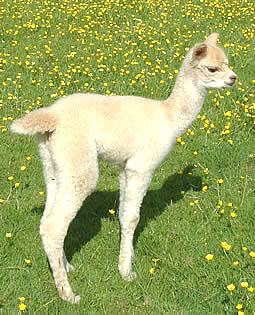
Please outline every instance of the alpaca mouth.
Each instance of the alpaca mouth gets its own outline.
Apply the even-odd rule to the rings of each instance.
[[[227,87],[232,87],[235,83],[235,81],[231,81],[231,82],[224,81],[224,83],[226,86]]]

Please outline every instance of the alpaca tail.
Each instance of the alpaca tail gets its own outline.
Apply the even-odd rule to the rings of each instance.
[[[51,132],[55,130],[57,125],[57,120],[53,112],[49,111],[49,109],[40,109],[31,112],[24,117],[20,119],[14,121],[11,125],[11,131],[15,133],[27,135],[34,135],[38,133],[40,133]]]

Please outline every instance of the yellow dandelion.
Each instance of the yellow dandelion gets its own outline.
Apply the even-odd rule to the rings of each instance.
[[[20,183],[16,182],[18,183],[15,183],[14,187],[17,188],[20,186]]]
[[[25,166],[21,166],[20,170],[23,171],[27,170],[26,169],[26,167]]]
[[[43,196],[44,194],[44,192],[42,191],[38,193],[40,194],[38,195]]]
[[[222,179],[218,179],[218,183],[221,184],[225,181]]]
[[[229,284],[227,287],[228,290],[231,291],[235,290],[235,285],[233,284]]]
[[[241,282],[241,287],[244,288],[248,288],[248,282]]]
[[[22,304],[25,300],[25,297],[20,297],[19,300]]]
[[[6,238],[11,238],[12,236],[12,234],[10,233],[6,233]]]
[[[228,244],[229,245],[227,245],[223,248],[227,251],[229,251],[232,247],[232,246]]]
[[[113,209],[109,209],[109,212],[111,215],[115,214],[115,210]]]
[[[231,212],[231,214],[230,214],[232,218],[238,217],[236,216],[238,215],[234,212]]]
[[[251,287],[249,287],[246,289],[250,292],[254,292],[255,290],[255,288]]]
[[[204,257],[209,261],[213,260],[214,256],[215,255],[209,254]]]
[[[237,304],[236,307],[237,310],[241,310],[243,307],[243,305],[241,304]]]
[[[239,264],[239,261],[234,261],[233,264],[236,268]]]
[[[158,258],[152,258],[153,263],[154,262],[157,262],[161,260]]]
[[[249,254],[249,256],[254,258],[255,256],[255,252],[253,251],[252,250]]]
[[[233,247],[231,245],[226,242],[221,242],[221,244],[220,244],[222,248],[226,250],[227,251],[228,251]]]
[[[149,269],[149,273],[152,274],[153,274],[155,270],[156,269],[152,267],[152,268]]]
[[[204,185],[202,188],[203,193],[204,192],[207,192],[208,190],[208,185]]]
[[[32,263],[31,262],[31,260],[27,259],[25,259],[25,263],[28,264]]]
[[[10,181],[14,180],[13,179],[13,176],[9,176],[8,179]]]
[[[19,306],[19,310],[21,311],[25,311],[26,307],[27,306],[23,303],[22,302]]]

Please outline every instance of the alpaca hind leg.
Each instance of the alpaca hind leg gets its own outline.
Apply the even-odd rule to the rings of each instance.
[[[93,152],[93,147],[85,148],[89,151],[79,152],[74,150],[78,147],[73,147],[73,151],[70,151],[70,155],[63,155],[59,149],[54,156],[57,172],[57,191],[55,203],[50,213],[45,213],[41,221],[40,232],[44,248],[48,258],[59,295],[63,299],[75,303],[79,303],[80,297],[74,295],[68,281],[67,272],[70,268],[69,264],[66,264],[66,260],[63,249],[65,237],[69,226],[82,204],[83,200],[95,189],[98,176],[98,168],[95,150]],[[84,158],[77,160],[78,152]]]
[[[57,187],[56,178],[56,170],[53,161],[50,145],[51,145],[49,137],[45,134],[38,134],[37,141],[38,139],[38,146],[43,166],[47,195],[46,203],[44,211],[44,216],[48,216],[52,210],[55,204],[56,200]],[[67,272],[74,270],[74,267],[68,262],[65,254],[63,249],[63,253],[64,265]]]

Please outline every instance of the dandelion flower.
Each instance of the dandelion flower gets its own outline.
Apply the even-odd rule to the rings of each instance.
[[[249,254],[249,256],[254,258],[255,256],[255,252],[253,251],[252,250]]]
[[[152,268],[149,269],[149,273],[152,274],[153,274],[155,270],[156,269],[152,267]]]
[[[218,183],[221,184],[225,181],[222,179],[218,179]]]
[[[202,188],[203,192],[207,192],[208,190],[208,185],[204,185]]]
[[[13,179],[13,176],[9,176],[8,179],[10,181],[14,180]]]
[[[207,176],[209,174],[209,170],[210,169],[206,168],[205,167],[204,172]]]
[[[215,255],[209,254],[204,257],[209,261],[213,260],[214,256]]]
[[[246,289],[250,292],[254,292],[255,290],[253,287],[250,287]]]
[[[161,260],[158,258],[152,258],[153,263],[154,262],[157,262]]]
[[[26,307],[27,306],[23,303],[22,302],[19,306],[19,310],[21,311],[25,311]]]
[[[115,214],[115,210],[113,209],[109,209],[109,212],[111,215]]]
[[[233,264],[236,268],[239,264],[239,261],[235,261],[234,263],[233,261]]]
[[[27,259],[25,259],[25,263],[28,264],[32,263],[31,262],[31,260]]]
[[[234,212],[231,212],[231,214],[230,214],[232,218],[238,217],[236,216],[238,215]]]
[[[248,288],[248,282],[241,282],[241,287],[244,288]]]
[[[221,242],[221,244],[220,244],[222,248],[226,250],[227,251],[228,251],[233,247],[231,245],[226,242]]]
[[[25,166],[21,166],[20,170],[23,171],[27,170],[26,169],[26,167]]]
[[[247,251],[249,249],[246,247],[242,247],[243,252],[244,251]]]
[[[227,251],[229,251],[232,247],[232,246],[228,244],[229,245],[227,245],[223,248]]]
[[[20,186],[20,183],[16,182],[18,183],[15,183],[14,187],[17,188]]]
[[[241,310],[243,307],[243,305],[241,304],[237,304],[236,307],[237,310]]]
[[[6,238],[11,238],[12,236],[12,234],[10,233],[6,233]]]
[[[20,297],[19,300],[22,304],[25,300],[25,297]]]
[[[231,291],[235,290],[235,285],[233,284],[229,284],[227,287],[228,290]]]
[[[38,193],[40,194],[38,195],[43,196],[44,194],[44,192],[42,191]]]

